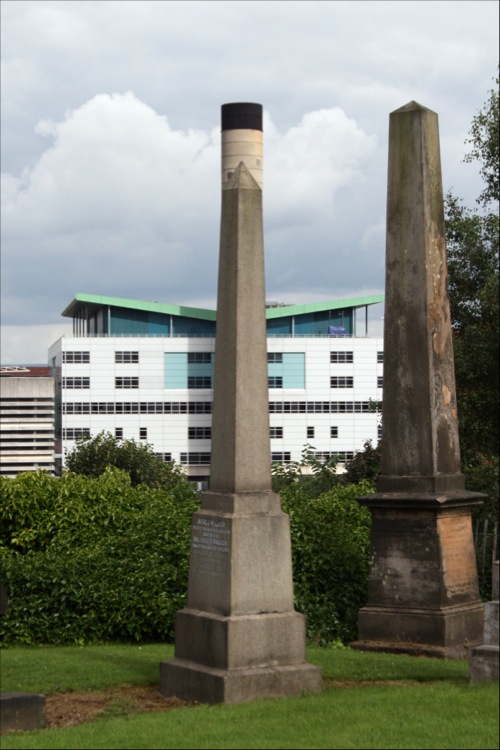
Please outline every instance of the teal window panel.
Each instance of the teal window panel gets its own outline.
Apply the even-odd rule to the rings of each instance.
[[[268,377],[283,377],[283,362],[275,362],[273,363],[268,363]]]
[[[305,353],[301,352],[294,353],[283,353],[283,387],[286,388],[305,389]]]
[[[272,319],[267,320],[267,333],[271,335],[284,334],[292,334],[292,317],[290,316],[288,317]]]
[[[215,321],[209,321],[200,319],[196,319],[180,316],[172,316],[172,331],[173,335],[198,336],[215,336]]]
[[[279,387],[301,389],[305,388],[305,353],[282,353],[282,362],[268,362],[268,373],[269,383],[276,383],[280,378],[281,384]],[[269,387],[278,387],[274,384]]]
[[[147,314],[143,311],[115,308],[111,310],[111,335],[145,335],[147,332]]]
[[[188,384],[188,371],[187,352],[181,352],[177,353],[173,352],[165,353],[165,372],[164,387],[167,389],[186,389]]]
[[[188,362],[187,367],[187,371],[188,377],[208,377],[212,378],[213,383],[214,363],[214,358],[212,353],[210,357],[210,362]]]
[[[336,327],[343,327],[345,330],[345,336],[352,336],[353,332],[353,314],[352,310],[347,310],[336,310],[331,312],[330,325]]]
[[[170,316],[158,313],[150,312],[148,316],[147,326],[149,335],[157,335],[168,336],[170,333]]]

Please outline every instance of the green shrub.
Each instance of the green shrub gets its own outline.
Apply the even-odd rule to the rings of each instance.
[[[175,487],[179,484],[186,481],[181,467],[173,462],[165,462],[155,454],[152,446],[146,443],[136,443],[133,439],[127,440],[121,440],[103,430],[99,435],[87,438],[80,438],[73,449],[66,454],[66,466],[71,472],[91,477],[97,477],[104,473],[108,466],[113,466],[129,473],[132,485],[146,484],[151,487],[169,489]]]
[[[300,484],[290,485],[281,492],[283,510],[290,515],[295,598],[297,609],[305,614],[307,621],[307,637],[319,644],[340,640],[346,643],[356,638],[358,609],[366,603],[370,545],[370,512],[356,501],[359,496],[373,491],[373,486],[366,481],[357,485],[339,486],[311,500]]]
[[[4,499],[2,517],[8,520],[3,531],[0,575],[9,592],[9,610],[0,620],[0,634],[3,643],[56,643],[95,642],[99,640],[167,640],[172,638],[175,611],[184,605],[187,587],[191,515],[199,506],[198,495],[185,479],[169,492],[144,486],[132,487],[128,473],[109,467],[102,475],[94,479],[68,473],[60,479],[36,473],[3,480]]]
[[[4,644],[25,643],[64,644],[119,640],[172,641],[175,612],[185,606],[187,592],[191,518],[199,506],[199,495],[184,479],[168,490],[133,485],[128,474],[111,466],[96,478],[69,473],[58,479],[39,472],[1,480],[3,493],[0,578],[6,583],[10,598],[8,614],[0,619],[0,636]],[[356,637],[358,609],[365,603],[368,570],[370,513],[359,505],[356,498],[373,490],[367,482],[348,486],[339,485],[317,497],[309,497],[310,482],[298,482],[282,488],[282,508],[290,515],[296,607],[307,616],[307,637],[321,644],[333,641],[348,642]],[[326,478],[318,473],[318,486]]]

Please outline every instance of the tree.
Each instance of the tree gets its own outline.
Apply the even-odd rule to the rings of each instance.
[[[498,210],[499,190],[499,99],[497,78],[497,89],[492,91],[483,109],[473,118],[470,135],[466,142],[472,145],[472,149],[463,160],[467,162],[479,161],[484,188],[477,199],[478,208],[474,210],[464,207],[461,201],[449,192],[445,201],[450,303],[454,340],[455,368],[462,458],[465,465],[476,462],[478,455],[497,455],[499,443],[499,343],[498,290],[499,220]]]
[[[144,484],[150,487],[168,489],[181,482],[187,481],[185,476],[181,469],[172,462],[165,463],[161,458],[157,457],[150,445],[141,443],[137,443],[133,440],[119,440],[109,433],[101,432],[96,437],[79,439],[73,450],[66,455],[66,466],[72,472],[92,477],[100,476],[108,466],[114,466],[128,472],[133,486]]]

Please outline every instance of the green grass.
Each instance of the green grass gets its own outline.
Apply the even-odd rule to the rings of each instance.
[[[467,661],[447,661],[400,655],[365,653],[348,649],[309,648],[308,660],[322,667],[326,685],[323,693],[290,698],[257,701],[252,704],[184,707],[160,713],[114,716],[66,729],[55,729],[2,735],[1,750],[13,748],[178,748],[371,748],[424,748],[477,749],[499,748],[498,683],[470,685]],[[172,646],[152,644],[143,646],[121,645],[84,647],[14,648],[1,651],[1,690],[21,690],[48,693],[63,690],[102,689],[121,684],[150,685],[159,683],[159,660],[172,658]],[[349,686],[334,683],[341,680]]]

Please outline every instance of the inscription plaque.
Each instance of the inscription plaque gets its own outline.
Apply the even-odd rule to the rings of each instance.
[[[223,519],[212,519],[199,517],[193,522],[191,545],[191,560],[199,573],[216,577],[222,577],[226,576],[229,555],[231,532],[229,524]]]
[[[477,586],[476,564],[473,540],[471,516],[459,515],[445,516],[438,519],[438,532],[441,542],[443,574],[447,595],[451,599],[476,592]]]

